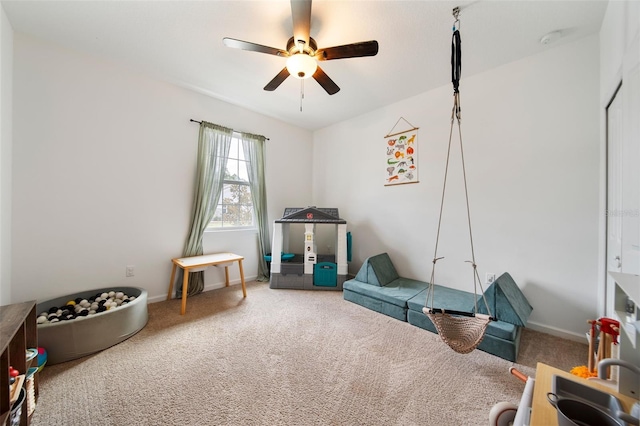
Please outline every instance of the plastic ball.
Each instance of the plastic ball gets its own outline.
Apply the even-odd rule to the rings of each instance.
[[[50,322],[56,322],[61,321],[56,317],[51,319],[50,318]]]
[[[51,314],[55,313],[58,309],[57,307],[51,307],[48,311],[49,314]]]
[[[73,300],[71,300],[67,302],[67,305],[69,305],[73,306],[77,303]]]
[[[39,316],[37,319],[37,323],[40,324],[42,324],[48,321],[47,317],[43,316]]]
[[[109,297],[108,293],[104,292],[99,296],[103,299],[107,299]]]
[[[115,295],[116,298],[119,299],[123,299],[124,295],[124,293],[122,292],[117,292]]]

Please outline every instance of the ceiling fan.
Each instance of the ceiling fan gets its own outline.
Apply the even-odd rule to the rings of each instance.
[[[375,56],[378,52],[378,42],[374,40],[318,49],[316,42],[310,35],[311,7],[312,0],[291,0],[291,4],[293,27],[293,36],[287,42],[286,50],[279,49],[245,41],[224,37],[223,42],[228,47],[280,56],[287,58],[286,66],[263,88],[267,91],[274,91],[290,74],[299,79],[312,77],[320,84],[329,95],[337,93],[340,89],[334,81],[318,66],[317,61],[321,61],[339,59],[370,56]]]

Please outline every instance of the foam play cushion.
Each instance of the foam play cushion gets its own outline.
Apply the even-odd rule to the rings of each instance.
[[[491,284],[484,293],[485,298],[493,316],[499,320],[505,322],[519,326],[525,326],[530,315],[533,309],[526,298],[509,273],[504,273]],[[480,299],[478,302],[478,313],[488,314],[485,303]]]
[[[385,286],[400,277],[399,276],[387,253],[383,253],[378,255],[372,256],[366,259],[355,278],[355,280],[377,286]]]

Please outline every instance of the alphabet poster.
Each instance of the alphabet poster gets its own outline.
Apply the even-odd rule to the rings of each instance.
[[[403,132],[385,136],[386,161],[385,166],[385,186],[409,183],[418,183],[417,156],[417,137],[418,129],[416,128]]]

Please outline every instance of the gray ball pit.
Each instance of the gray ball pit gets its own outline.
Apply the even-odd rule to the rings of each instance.
[[[38,315],[54,306],[58,307],[66,305],[67,301],[79,298],[87,299],[99,293],[113,291],[121,291],[130,296],[136,296],[135,300],[124,305],[91,315],[70,320],[52,323],[38,324],[37,328],[38,336],[38,346],[43,347],[48,352],[47,364],[55,364],[65,362],[92,354],[108,348],[129,338],[142,329],[146,324],[148,319],[147,302],[147,291],[141,288],[129,287],[109,287],[101,289],[90,290],[49,300],[38,304],[36,309]]]

